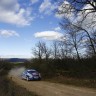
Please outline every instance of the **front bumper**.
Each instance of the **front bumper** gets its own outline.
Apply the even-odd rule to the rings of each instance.
[[[34,77],[30,78],[29,76],[29,80],[41,80],[41,77]]]

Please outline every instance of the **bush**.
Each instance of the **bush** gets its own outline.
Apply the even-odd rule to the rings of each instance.
[[[8,74],[9,70],[13,67],[12,63],[6,62],[8,61],[0,60],[0,76],[3,76]]]

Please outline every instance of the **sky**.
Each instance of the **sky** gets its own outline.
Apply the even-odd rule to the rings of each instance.
[[[31,58],[32,56],[32,49],[38,41],[43,40],[46,42],[51,42],[54,40],[59,40],[63,35],[62,31],[61,30],[59,25],[60,19],[60,17],[55,14],[55,10],[58,8],[58,4],[52,0],[0,0],[0,57],[3,58]]]

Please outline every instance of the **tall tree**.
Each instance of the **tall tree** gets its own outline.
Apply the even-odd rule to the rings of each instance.
[[[51,55],[51,49],[49,48],[48,47],[45,42],[42,42],[42,44],[43,56],[47,61]]]
[[[94,54],[96,55],[96,48],[94,44],[94,41],[92,37],[93,29],[94,29],[96,33],[96,18],[95,20],[96,16],[96,0],[70,0],[72,1],[68,0],[64,0],[63,4],[62,2],[61,4],[58,8],[57,14],[59,14],[57,15],[63,18],[62,21],[64,22],[60,24],[63,26],[67,26],[67,30],[65,31],[68,31],[70,27],[70,29],[70,30],[72,33],[73,34],[75,28],[75,32],[77,33],[78,31],[78,33],[82,32],[83,35],[84,33],[84,37],[85,35],[87,39],[88,38],[91,45],[91,49],[92,49]],[[77,51],[76,45],[75,48]],[[67,21],[67,25],[66,23]],[[73,26],[71,27],[69,26]],[[76,31],[77,29],[77,32]],[[78,52],[77,53],[78,55]]]
[[[43,43],[42,42],[38,42],[35,46],[36,47],[32,48],[32,52],[35,57],[40,59],[40,61],[43,57]]]
[[[41,60],[41,59],[45,59],[48,60],[51,55],[51,49],[47,47],[46,43],[44,42],[40,42],[40,41],[34,46],[36,47],[32,49],[33,55],[37,58]]]
[[[54,59],[58,59],[59,57],[59,49],[58,42],[56,41],[54,41],[52,45],[52,56]]]

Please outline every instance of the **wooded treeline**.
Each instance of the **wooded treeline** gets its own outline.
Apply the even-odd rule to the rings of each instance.
[[[30,65],[24,64],[28,67],[29,66],[38,69],[43,74],[47,76],[56,75],[60,75],[77,77],[82,78],[95,78],[96,76],[96,35],[96,0],[62,0],[62,2],[60,2],[57,10],[56,11],[56,17],[57,15],[60,19],[61,17],[60,26],[63,32],[63,36],[59,39],[61,40],[53,41],[50,45],[42,41],[36,43],[35,47],[33,49],[32,47],[32,52],[33,58],[31,64],[28,64]]]

